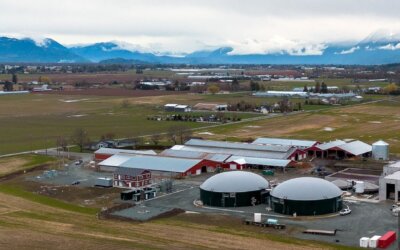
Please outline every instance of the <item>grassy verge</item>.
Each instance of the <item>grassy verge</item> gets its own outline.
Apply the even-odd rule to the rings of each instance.
[[[27,200],[45,205],[52,207],[61,209],[66,210],[71,212],[75,212],[84,214],[95,215],[98,211],[97,209],[84,207],[64,202],[59,200],[44,196],[32,193],[24,190],[19,187],[5,184],[0,184],[0,192],[10,195],[16,196]]]
[[[39,166],[52,163],[56,161],[56,158],[44,155],[26,154],[24,155],[12,156],[8,157],[0,158],[0,177],[3,177],[18,172],[30,170]]]
[[[229,222],[223,226],[218,222],[214,225],[210,225],[210,222],[206,222],[202,223],[195,219],[194,221],[189,218],[181,217],[172,217],[158,220],[152,222],[154,223],[177,226],[196,229],[201,229],[214,232],[251,238],[262,239],[283,243],[290,245],[294,245],[307,246],[314,248],[330,249],[347,250],[355,250],[361,248],[348,246],[339,245],[318,241],[300,239],[289,236],[287,234],[269,233],[268,234],[260,232],[256,232],[260,228],[254,227],[246,227],[246,229],[243,229],[242,225]]]

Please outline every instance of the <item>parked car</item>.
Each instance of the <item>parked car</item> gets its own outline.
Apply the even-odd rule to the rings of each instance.
[[[79,185],[80,183],[80,181],[74,181],[74,182],[70,184],[72,185]]]
[[[83,161],[81,160],[79,160],[75,162],[76,167],[77,166],[83,163]]]
[[[342,216],[347,215],[351,213],[351,210],[348,208],[344,208],[346,209],[342,209],[340,212],[341,217]]]

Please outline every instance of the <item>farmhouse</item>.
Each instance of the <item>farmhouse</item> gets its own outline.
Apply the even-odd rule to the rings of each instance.
[[[151,172],[147,170],[141,169],[135,169],[122,167],[118,167],[120,168],[117,168],[113,175],[113,186],[115,187],[132,188],[137,188],[146,186],[150,184],[151,182]]]

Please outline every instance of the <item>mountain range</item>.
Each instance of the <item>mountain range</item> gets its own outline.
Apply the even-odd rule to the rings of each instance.
[[[355,64],[364,65],[400,63],[400,36],[378,36],[374,34],[359,42],[352,44],[329,44],[325,45],[321,53],[317,55],[303,55],[300,53],[291,53],[284,51],[266,54],[233,54],[234,50],[232,47],[222,47],[217,49],[196,51],[179,57],[126,49],[114,42],[104,42],[81,46],[67,47],[50,38],[47,38],[39,42],[29,38],[20,39],[5,37],[0,37],[0,62],[6,63],[126,63],[134,64],[147,63],[172,64],[328,64],[351,65]]]

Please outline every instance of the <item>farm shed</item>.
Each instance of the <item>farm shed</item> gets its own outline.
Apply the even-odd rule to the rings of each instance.
[[[290,159],[294,161],[301,160],[306,157],[306,152],[302,150],[295,148],[291,146],[273,145],[258,145],[254,144],[233,142],[221,141],[202,140],[196,139],[192,139],[188,141],[183,146],[173,147],[173,149],[195,151],[199,151],[213,153],[227,154],[231,154],[235,156],[242,156],[262,158],[279,159]]]
[[[134,187],[135,188],[146,186],[150,184],[151,184],[151,173],[149,170],[141,169],[137,169],[121,167],[118,167],[115,171],[113,175],[113,186],[115,187],[130,188]]]
[[[228,105],[226,104],[207,103],[206,103],[199,103],[194,106],[193,105],[193,109],[198,110],[218,111],[226,111],[228,109]]]
[[[274,212],[291,215],[295,214],[300,215],[318,215],[339,212],[342,208],[342,197],[341,199],[342,191],[337,186],[328,181],[319,178],[309,177],[301,177],[288,180],[280,184],[271,191],[270,204]]]
[[[101,161],[106,159],[116,154],[124,153],[125,154],[137,154],[152,155],[156,155],[156,152],[152,150],[127,150],[123,149],[107,148],[101,148],[94,152],[94,160],[97,161]]]
[[[269,185],[268,181],[261,176],[250,172],[242,171],[230,171],[214,175],[206,180],[200,187],[200,198],[203,204],[211,206],[230,207],[249,206],[259,204],[264,200],[263,194],[262,194]]]
[[[302,140],[291,139],[273,138],[265,138],[261,137],[263,138],[259,138],[252,142],[252,144],[269,145],[271,145],[292,146],[297,148],[304,149],[309,148],[318,144],[320,143],[318,141]]]
[[[328,151],[331,149],[336,147],[340,145],[346,144],[346,142],[341,140],[337,140],[333,141],[327,142],[321,144],[315,145],[307,149],[308,155],[309,157],[326,158],[328,157]]]
[[[116,170],[119,165],[136,155],[134,154],[119,153],[117,154],[112,156],[98,163],[97,165],[99,168],[99,170],[104,171],[112,172]]]
[[[395,202],[399,202],[400,200],[400,161],[397,162],[393,163],[392,163],[384,167],[384,171],[382,175],[379,180],[379,199],[382,200],[394,200]]]
[[[289,166],[292,161],[290,160],[272,159],[262,158],[248,157],[234,156],[230,156],[226,161],[230,168],[231,169],[255,168],[266,168],[270,167],[279,168],[284,168]]]
[[[167,111],[171,112],[175,111],[175,107],[179,104],[165,104],[164,106],[164,110]]]
[[[191,107],[189,105],[175,104],[167,104],[165,105],[164,106],[164,110],[170,112],[189,112],[191,111]]]
[[[361,141],[357,140],[345,144],[343,145],[339,145],[338,148],[340,150],[336,151],[339,153],[341,149],[344,153],[345,158],[348,158],[356,156],[365,157],[370,157],[371,155],[372,150],[372,146]]]
[[[211,169],[215,169],[217,164],[208,160],[198,159],[190,159],[159,156],[141,155],[137,155],[117,166],[121,167],[137,169],[146,169],[155,172],[168,173],[175,176],[200,175],[199,174],[209,171]]]
[[[225,163],[225,160],[229,158],[232,155],[228,154],[220,154],[195,151],[177,150],[171,149],[167,149],[165,150],[158,155],[163,156],[182,158],[200,159],[212,161],[213,162],[220,167],[226,168],[230,167]]]
[[[308,156],[312,157],[323,158],[330,158],[339,159],[355,157],[370,157],[372,150],[372,146],[361,141],[357,140],[349,142],[344,141],[340,140],[337,140],[326,143],[316,145],[307,149],[308,153]]]

